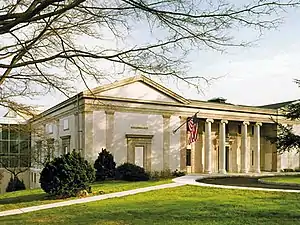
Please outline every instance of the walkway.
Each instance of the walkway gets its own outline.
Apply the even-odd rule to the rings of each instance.
[[[208,183],[197,182],[196,180],[202,179],[205,178],[210,178],[239,177],[252,177],[252,178],[265,176],[264,177],[270,176],[289,175],[300,175],[300,173],[277,173],[265,172],[263,173],[258,173],[260,174],[253,173],[241,174],[243,173],[231,174],[225,174],[227,175],[219,174],[198,174],[188,175],[181,177],[180,177],[173,179],[173,181],[180,184],[193,185],[207,187],[221,188],[228,189],[234,189],[249,190],[268,191],[285,192],[300,193],[300,190],[280,189],[271,188],[253,187],[226,185]]]
[[[186,184],[176,183],[170,183],[168,184],[159,185],[155,186],[151,186],[143,188],[114,193],[95,196],[72,200],[69,200],[61,202],[54,203],[35,206],[22,208],[11,210],[4,211],[0,212],[0,217],[3,216],[13,215],[25,213],[35,211],[46,209],[59,207],[72,205],[76,204],[85,203],[102,200],[107,199],[120,197],[142,193],[155,190],[177,187],[185,185]]]

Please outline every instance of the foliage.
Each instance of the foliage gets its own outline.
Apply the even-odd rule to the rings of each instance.
[[[2,100],[0,105],[24,111],[31,111],[29,106],[16,102],[14,98],[40,96],[54,89],[68,96],[76,89],[74,83],[81,79],[83,84],[92,79],[97,81],[115,79],[117,73],[128,74],[133,72],[157,77],[162,79],[173,78],[200,90],[202,81],[209,82],[212,78],[203,77],[198,75],[188,77],[186,66],[190,52],[210,49],[214,51],[223,51],[230,47],[247,47],[255,38],[249,40],[247,35],[244,39],[236,38],[236,31],[248,29],[259,37],[264,30],[277,28],[282,20],[283,13],[290,8],[299,6],[299,0],[282,0],[270,1],[254,0],[247,3],[238,3],[229,0],[215,1],[188,0],[156,1],[114,0],[110,1],[86,0],[24,0],[20,1],[2,0],[0,10],[0,38],[5,41],[0,43],[0,49],[1,61],[0,66],[1,74],[0,79]]]
[[[12,177],[11,177],[7,187],[6,190],[6,192],[12,192],[16,191],[25,190],[25,185],[23,179],[21,182],[20,179],[16,176]]]
[[[176,168],[176,170],[172,172],[172,176],[176,177],[185,176],[185,172],[183,171],[177,170]]]
[[[290,168],[285,168],[281,170],[283,171],[281,172],[294,172],[294,169]]]
[[[40,178],[41,188],[47,193],[51,195],[61,196],[63,197],[76,196],[77,193],[83,190],[90,190],[90,185],[95,179],[95,172],[92,166],[84,158],[80,156],[80,153],[73,151],[72,153],[68,153],[59,157],[55,158],[51,161],[47,163],[44,169],[42,170]]]
[[[169,169],[161,171],[152,171],[151,170],[150,177],[152,180],[156,180],[170,178],[178,177],[186,175],[184,174],[186,173],[182,171],[175,169],[177,170],[172,171]]]
[[[96,180],[99,181],[105,180],[107,178],[114,178],[115,174],[115,170],[116,164],[114,161],[114,158],[112,154],[108,151],[106,149],[102,149],[102,151],[98,154],[98,158],[95,160],[94,167],[96,170]]]
[[[125,163],[121,165],[119,165],[116,169],[116,179],[120,180],[131,181],[146,181],[150,179],[150,177],[149,173],[146,172],[144,168],[141,167],[134,164],[129,163]]]

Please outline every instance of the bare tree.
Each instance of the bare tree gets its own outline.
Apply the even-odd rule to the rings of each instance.
[[[248,46],[250,40],[239,40],[234,37],[234,32],[246,28],[255,30],[259,36],[264,30],[277,28],[282,20],[281,16],[286,9],[299,6],[299,0],[253,0],[248,3],[235,3],[240,1],[218,0],[117,0],[106,1],[102,0],[2,0],[0,4],[0,70],[2,74],[0,80],[2,95],[1,105],[11,107],[17,107],[16,97],[31,97],[55,89],[67,95],[74,91],[74,83],[80,78],[87,86],[87,80],[92,78],[99,82],[103,79],[109,78],[114,75],[103,69],[102,65],[108,63],[120,71],[131,71],[153,76],[173,78],[199,89],[199,82],[208,78],[196,75],[188,76],[186,72],[186,57],[190,51],[208,49],[222,51],[230,47],[239,47]],[[19,105],[20,109],[28,110],[25,105]],[[137,30],[152,35],[141,35]]]

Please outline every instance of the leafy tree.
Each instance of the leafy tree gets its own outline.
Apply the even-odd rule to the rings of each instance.
[[[2,0],[0,4],[0,72],[1,98],[0,105],[22,111],[30,111],[30,106],[16,101],[18,97],[30,97],[42,95],[51,90],[58,90],[67,96],[75,92],[74,83],[80,79],[86,84],[92,80],[100,81],[114,78],[117,73],[126,74],[135,72],[164,79],[173,78],[199,89],[202,81],[208,82],[210,78],[197,75],[190,76],[186,74],[187,58],[191,52],[210,49],[214,51],[223,51],[230,47],[248,47],[252,40],[243,40],[236,38],[235,32],[251,28],[259,37],[265,30],[277,28],[285,11],[290,8],[299,6],[300,2],[296,0],[256,0],[245,2],[225,0],[208,1],[196,0],[171,0],[167,1],[145,0],[107,0]]]
[[[47,163],[44,169],[42,170],[40,178],[41,187],[47,194],[65,197],[74,196],[82,191],[86,190],[90,190],[90,185],[95,179],[95,172],[92,166],[84,158],[80,156],[80,153],[73,151],[72,153],[68,153],[51,161]]]
[[[106,149],[102,149],[102,151],[98,154],[98,158],[95,160],[94,167],[96,170],[96,180],[99,181],[105,180],[107,178],[114,178],[115,174],[115,170],[116,164],[114,161],[113,155],[108,151]]]
[[[300,135],[294,133],[293,128],[292,126],[286,125],[281,124],[273,120],[277,125],[278,126],[278,130],[277,137],[273,138],[269,138],[272,143],[275,143],[279,152],[282,153],[286,151],[296,150],[300,153]],[[300,119],[300,101],[287,105],[283,110],[283,112],[286,118],[291,120],[294,121],[299,121]],[[296,82],[299,86],[300,88],[300,80],[296,80]]]

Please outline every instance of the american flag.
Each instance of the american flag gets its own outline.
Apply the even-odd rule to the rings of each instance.
[[[189,140],[189,144],[190,144],[197,141],[198,128],[198,124],[194,115],[193,117],[189,119],[188,124]]]

